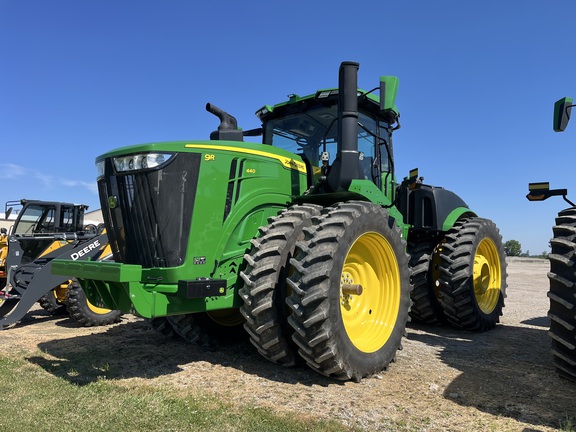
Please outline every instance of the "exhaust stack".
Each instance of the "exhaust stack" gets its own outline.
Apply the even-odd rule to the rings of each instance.
[[[338,135],[337,153],[333,164],[327,176],[327,183],[331,190],[335,192],[347,191],[353,179],[360,179],[364,177],[360,175],[362,171],[359,158],[357,129],[358,127],[358,110],[357,79],[359,63],[355,62],[342,62],[339,70]]]

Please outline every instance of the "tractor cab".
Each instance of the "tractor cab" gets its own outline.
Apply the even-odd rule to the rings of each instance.
[[[340,94],[338,89],[325,89],[304,97],[289,95],[289,101],[272,106],[266,105],[255,113],[262,122],[263,143],[278,147],[300,156],[307,166],[308,182],[314,193],[323,193],[336,192],[346,181],[330,182],[326,181],[333,167],[338,166],[337,157],[342,141],[347,138],[341,132],[341,117],[348,113],[339,113]],[[393,159],[392,132],[399,127],[398,114],[392,101],[388,107],[381,106],[379,98],[372,94],[373,90],[369,91],[357,90],[357,118],[351,119],[357,124],[351,128],[351,139],[358,144],[356,148],[349,151],[357,154],[350,164],[340,169],[348,179],[369,180],[381,189],[384,182],[393,180]],[[395,91],[398,83],[396,77],[382,77],[381,92],[385,91],[386,84]]]

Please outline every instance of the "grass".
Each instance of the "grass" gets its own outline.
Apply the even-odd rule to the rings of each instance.
[[[573,419],[568,416],[567,415],[565,420],[560,422],[560,430],[566,432],[576,432],[576,418]]]
[[[0,417],[0,431],[59,431],[96,430],[100,432],[111,431],[204,431],[208,430],[223,431],[301,431],[320,432],[349,430],[337,422],[312,420],[304,414],[300,419],[276,414],[264,408],[232,406],[215,397],[191,391],[181,392],[173,388],[161,388],[140,384],[122,383],[104,378],[80,386],[67,379],[52,375],[42,368],[21,358],[3,354],[0,358],[0,391],[4,405],[3,413]],[[76,371],[70,370],[69,374],[73,376]]]

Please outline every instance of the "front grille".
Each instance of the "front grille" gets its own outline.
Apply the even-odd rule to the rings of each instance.
[[[130,264],[139,264],[146,268],[157,267],[173,267],[184,264],[197,186],[200,161],[200,155],[193,153],[180,153],[171,157],[169,161],[159,169],[115,174],[111,158],[106,160],[104,179],[99,181],[99,191],[101,204],[115,261]]]

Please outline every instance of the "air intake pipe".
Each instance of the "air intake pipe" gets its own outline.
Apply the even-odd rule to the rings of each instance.
[[[353,62],[343,62],[340,66],[339,72],[338,131],[337,153],[333,164],[327,176],[327,181],[328,185],[332,191],[336,192],[347,191],[352,180],[364,178],[361,174],[362,170],[360,164],[358,146],[358,98],[357,79],[359,63]]]
[[[242,130],[238,129],[236,118],[212,104],[208,103],[206,105],[206,110],[216,116],[220,119],[220,124],[216,131],[211,132],[210,137],[211,140],[243,141],[243,134]]]

